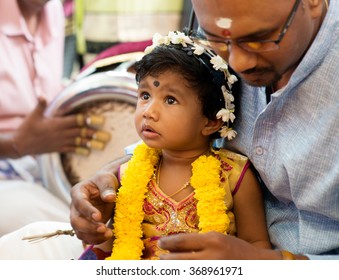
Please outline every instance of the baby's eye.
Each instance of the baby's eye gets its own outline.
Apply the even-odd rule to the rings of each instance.
[[[149,100],[150,98],[150,94],[146,92],[141,92],[139,95],[139,99],[144,100]]]
[[[173,97],[170,96],[166,98],[166,103],[170,104],[170,105],[178,103],[177,102],[177,100]]]

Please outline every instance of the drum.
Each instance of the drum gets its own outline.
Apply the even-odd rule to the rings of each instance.
[[[111,133],[111,139],[107,144],[103,151],[97,150],[91,150],[90,156],[83,156],[72,153],[65,154],[53,153],[40,155],[38,159],[41,166],[43,183],[50,191],[67,203],[70,203],[70,190],[73,185],[91,176],[105,164],[124,155],[125,155],[124,148],[129,145],[139,141],[134,124],[134,114],[137,101],[135,75],[126,71],[120,70],[95,73],[77,80],[64,89],[49,106],[46,111],[46,116],[66,115],[72,113],[80,113],[101,115],[105,117],[105,125],[101,128]]]

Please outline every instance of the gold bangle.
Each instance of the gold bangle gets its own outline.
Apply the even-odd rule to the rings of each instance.
[[[77,146],[81,146],[82,142],[82,138],[80,137],[76,137],[74,141],[76,147]]]
[[[90,140],[89,142],[88,140],[86,144],[87,148],[97,149],[95,150],[103,150],[105,146],[105,144],[103,142],[95,140]]]
[[[92,138],[96,140],[104,142],[108,142],[110,140],[111,136],[112,135],[108,132],[100,130],[101,131],[97,131],[93,134]]]
[[[86,117],[85,121],[87,126],[92,126],[96,127],[101,126],[103,125],[105,121],[105,117],[97,115],[92,115],[87,117]]]
[[[77,114],[76,117],[76,121],[77,125],[81,127],[82,126],[85,124],[85,118],[83,114]]]
[[[81,128],[80,132],[80,136],[83,138],[86,138],[87,136],[87,128],[83,127],[85,128]]]
[[[280,250],[280,252],[282,256],[282,260],[296,260],[296,256],[292,253],[288,251],[284,250]]]
[[[75,153],[78,155],[85,156],[89,156],[90,152],[90,150],[86,148],[82,147],[76,147],[75,149]]]

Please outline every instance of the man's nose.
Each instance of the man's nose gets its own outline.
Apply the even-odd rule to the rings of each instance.
[[[247,70],[255,68],[257,64],[257,54],[252,52],[247,51],[241,48],[235,44],[231,44],[233,45],[229,46],[229,51],[228,62],[231,67],[235,72],[240,73],[241,73]]]

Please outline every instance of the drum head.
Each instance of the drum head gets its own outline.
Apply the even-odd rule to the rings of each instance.
[[[91,176],[103,166],[109,162],[125,155],[124,148],[129,145],[139,141],[134,124],[134,114],[137,100],[136,93],[137,88],[134,73],[110,71],[108,72],[96,73],[77,81],[69,86],[51,103],[46,112],[46,116],[64,115],[76,113],[93,114],[100,115],[105,117],[105,125],[101,128],[111,133],[111,139],[106,145],[104,151],[92,150],[89,156],[83,156],[72,153],[64,154],[53,153],[39,156],[44,184],[50,191],[68,203],[70,203],[70,188],[77,183]]]

